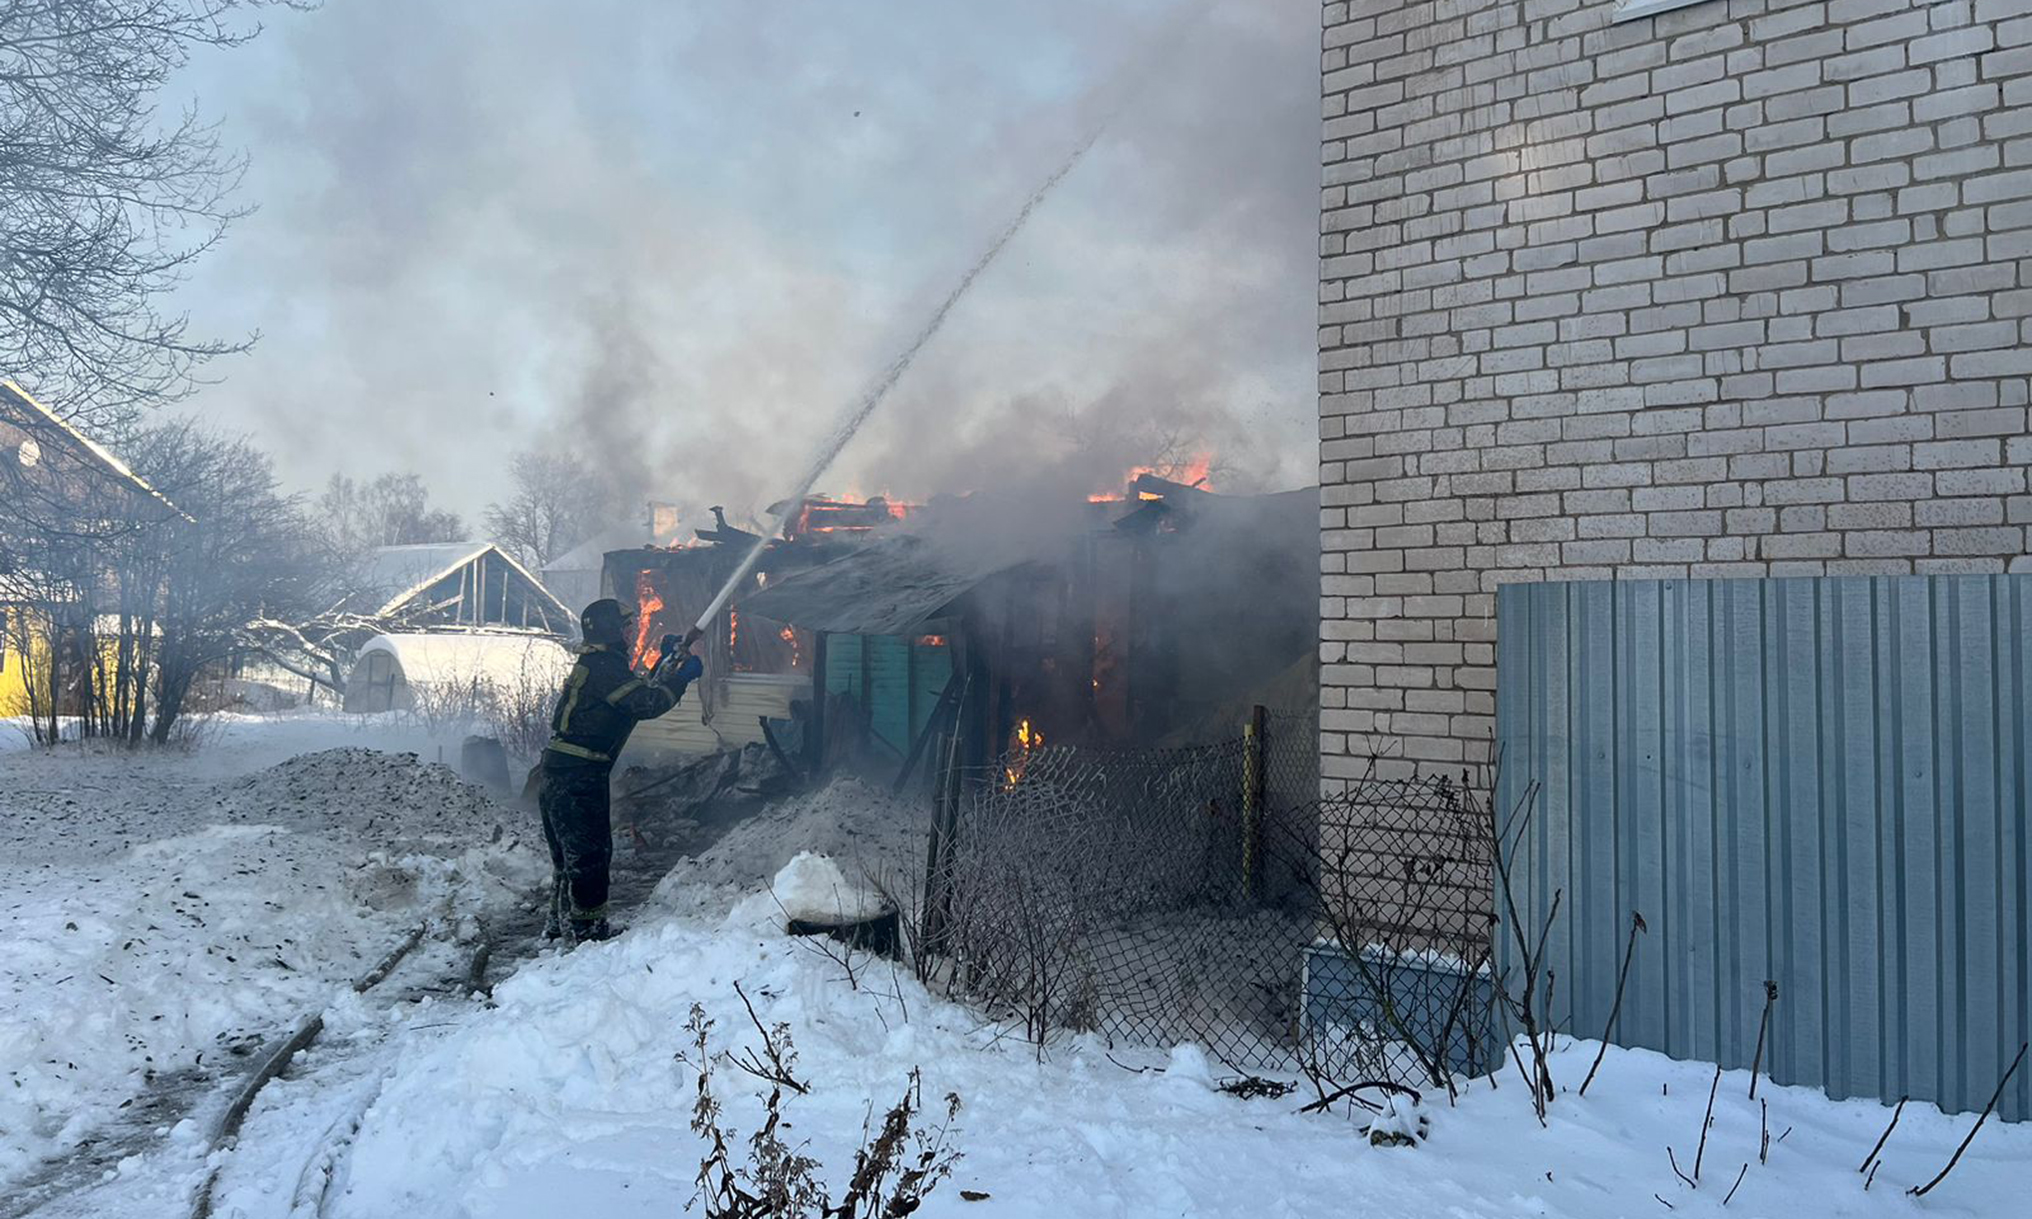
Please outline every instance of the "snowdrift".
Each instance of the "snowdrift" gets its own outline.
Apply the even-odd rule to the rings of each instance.
[[[153,1086],[201,1086],[263,1039],[327,1002],[420,922],[432,924],[433,938],[415,968],[452,970],[456,953],[446,939],[523,899],[545,876],[548,858],[508,811],[449,771],[411,755],[346,748],[301,756],[244,778],[164,795],[148,791],[152,768],[123,759],[71,758],[66,776],[90,795],[53,808],[48,796],[18,787],[0,796],[0,816],[11,816],[15,803],[36,802],[42,835],[99,844],[91,854],[52,848],[37,866],[11,880],[0,926],[0,1065],[0,1195],[22,1173],[87,1136],[130,1098]]]

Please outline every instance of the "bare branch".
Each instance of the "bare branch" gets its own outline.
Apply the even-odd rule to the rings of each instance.
[[[1935,1177],[1922,1186],[1911,1188],[1908,1193],[1916,1197],[1923,1197],[1943,1182],[1956,1166],[1998,1103],[2010,1080],[2026,1056],[2029,1043],[2023,1044],[2000,1080],[1995,1091],[1966,1137],[1960,1143],[1947,1164]]]
[[[194,337],[188,318],[159,304],[246,211],[230,201],[246,166],[243,158],[222,148],[215,128],[189,109],[162,121],[156,100],[199,47],[233,47],[253,37],[260,27],[242,15],[275,0],[11,0],[0,12],[0,293],[0,366],[13,370],[58,410],[105,424],[132,410],[183,396],[198,385],[205,361],[247,348],[252,339],[223,340]]]

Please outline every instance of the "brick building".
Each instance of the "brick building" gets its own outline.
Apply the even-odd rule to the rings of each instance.
[[[1359,773],[1379,748],[1397,769],[1485,762],[1493,729],[1496,586],[1528,580],[2032,571],[2032,435],[2032,4],[2014,0],[1357,0],[1324,4],[1321,289],[1322,767],[1327,782]]]

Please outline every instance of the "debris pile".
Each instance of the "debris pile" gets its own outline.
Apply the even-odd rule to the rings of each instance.
[[[657,899],[667,907],[700,915],[723,914],[745,896],[762,890],[800,855],[823,856],[858,887],[868,881],[890,891],[911,891],[921,878],[930,823],[930,811],[923,800],[902,798],[855,778],[840,778],[819,789],[789,798],[739,822],[697,857],[679,862],[657,888]]]
[[[414,753],[390,753],[358,747],[342,747],[297,756],[268,769],[218,785],[212,792],[217,809],[233,822],[333,834],[369,836],[384,849],[450,843],[465,846],[497,840],[517,815],[480,788],[463,781],[449,766],[424,762]]]

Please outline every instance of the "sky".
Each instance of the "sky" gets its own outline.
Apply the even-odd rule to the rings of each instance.
[[[441,501],[471,517],[503,493],[509,458],[527,448],[576,452],[629,498],[724,505],[741,516],[785,494],[824,436],[1036,188],[1096,128],[1101,136],[974,288],[820,485],[832,492],[923,497],[1040,471],[1103,485],[1166,440],[1219,455],[1218,488],[1309,486],[1316,474],[1315,319],[1318,176],[1317,6],[1309,0],[851,0],[650,4],[617,0],[329,0],[315,12],[274,11],[254,43],[201,56],[186,75],[199,108],[250,161],[242,198],[256,209],[198,269],[179,301],[202,332],[260,336],[251,353],[216,361],[189,409],[272,448],[285,481],[309,490],[334,473],[419,472]]]

